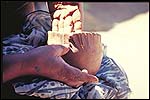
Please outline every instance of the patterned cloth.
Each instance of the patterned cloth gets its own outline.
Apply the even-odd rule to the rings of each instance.
[[[88,99],[127,99],[131,91],[129,87],[128,82],[127,76],[123,69],[120,68],[114,61],[114,60],[106,56],[104,56],[102,61],[101,66],[99,70],[96,74],[96,75],[99,79],[99,83],[95,84],[87,84],[82,87],[77,93],[78,94],[75,94],[73,98]]]
[[[49,80],[43,80],[39,78],[35,78],[37,79],[33,79],[37,81],[33,81],[32,79],[32,82],[28,83],[21,82],[17,83],[14,84],[15,92],[21,95],[35,96],[37,97],[44,98],[59,99],[69,99],[81,88],[74,88],[70,87],[63,83],[57,81]]]
[[[99,70],[96,75],[99,79],[99,83],[92,83],[84,84],[81,86],[77,88],[73,88],[61,82],[56,81],[47,79],[44,79],[40,77],[37,77],[30,80],[23,79],[21,79],[25,81],[18,81],[14,84],[12,84],[16,93],[21,95],[34,96],[42,98],[59,99],[121,99],[128,98],[129,92],[130,94],[130,89],[128,83],[128,79],[126,74],[123,69],[114,62],[114,60],[104,55],[103,60],[102,58],[101,66]],[[50,25],[46,22],[51,20],[49,15],[47,12],[41,11],[37,11],[28,15],[26,21],[23,28],[23,32],[16,35],[13,35],[3,39],[3,55],[20,53],[24,53],[38,46],[44,45],[47,40],[47,31],[51,29]]]

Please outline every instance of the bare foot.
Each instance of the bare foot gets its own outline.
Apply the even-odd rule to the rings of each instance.
[[[102,58],[102,51],[101,36],[99,34],[93,33],[80,33],[78,34],[72,34],[74,35],[70,36],[70,40],[69,40],[71,43],[70,48],[71,50],[64,56],[63,57],[68,64],[69,62],[69,64],[78,68],[82,70],[83,69],[87,69],[89,73],[89,74],[93,74],[94,76],[98,70],[100,66]]]

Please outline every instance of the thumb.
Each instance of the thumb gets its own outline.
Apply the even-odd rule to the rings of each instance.
[[[82,70],[82,71],[85,75],[86,76],[85,81],[87,83],[93,82],[96,83],[100,80],[95,76],[87,73],[89,72],[85,69]]]
[[[96,76],[88,74],[88,83],[98,83],[99,81],[99,80]]]

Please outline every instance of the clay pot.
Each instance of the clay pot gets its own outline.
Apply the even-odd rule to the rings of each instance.
[[[93,33],[88,33],[82,32],[84,33],[72,33],[69,37],[69,34],[62,34],[56,33],[58,34],[52,33],[48,38],[48,44],[59,44],[70,43],[70,50],[67,54],[63,56],[63,59],[69,64],[82,70],[83,69],[87,69],[88,71],[88,73],[95,75],[99,68],[100,68],[102,57],[102,51],[101,36],[99,34]]]

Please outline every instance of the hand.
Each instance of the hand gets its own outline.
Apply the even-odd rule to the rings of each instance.
[[[76,33],[71,36],[70,37],[69,42],[70,40],[70,49],[71,49],[67,54],[63,56],[64,60],[69,64],[78,68],[82,70],[83,69],[87,69],[89,73],[95,75],[99,69],[100,67],[103,55],[102,50],[101,37],[102,36],[96,33],[88,33],[84,32],[82,33]]]
[[[52,3],[54,4],[50,5],[54,7],[50,9],[55,9],[55,11],[53,15],[52,27],[52,31],[54,32],[58,32],[63,33],[63,32],[67,33],[74,32],[81,32],[82,28],[81,21],[81,15],[79,7],[79,3],[75,2],[54,2]]]
[[[45,76],[50,78],[53,79],[61,81],[69,85],[74,87],[79,86],[84,83],[91,82],[97,82],[98,80],[95,76],[87,74],[88,73],[82,72],[78,69],[71,66],[64,61],[61,56],[65,54],[69,51],[69,49],[63,46],[57,45],[51,45],[47,46],[39,47],[35,49],[34,50],[29,52],[31,56],[33,56],[35,58],[35,62],[36,62],[32,68],[30,70],[32,69],[39,75]],[[27,63],[29,63],[28,61]]]
[[[64,61],[61,56],[65,54],[69,51],[69,49],[63,46],[59,45],[46,45],[48,46],[44,46],[38,47],[23,54],[5,55],[3,57],[3,82],[5,82],[14,79],[14,78],[26,75],[37,75],[44,76],[48,78],[60,81],[65,83],[73,87],[76,87],[82,85],[83,83],[94,82],[98,82],[98,78],[95,76],[89,74],[84,71],[83,72],[80,70],[72,66],[71,66]]]

